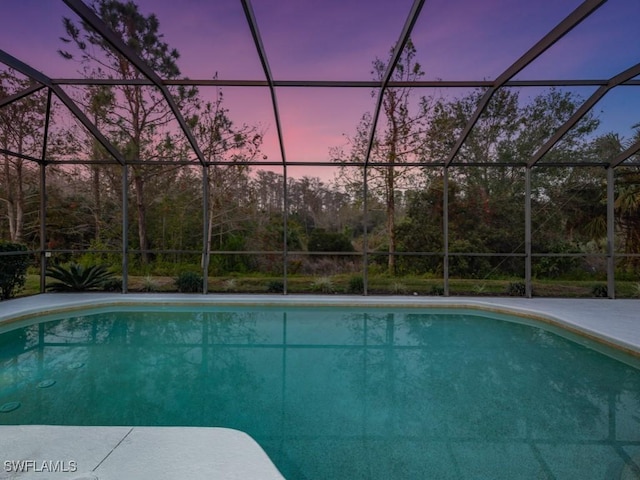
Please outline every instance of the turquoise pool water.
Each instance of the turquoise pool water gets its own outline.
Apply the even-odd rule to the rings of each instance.
[[[87,312],[19,328],[0,335],[0,424],[147,425],[222,426],[244,430],[257,440],[287,479],[640,479],[640,369],[545,330],[508,317],[469,311],[269,308],[255,309],[203,308],[181,310],[169,307],[150,312],[149,308]]]

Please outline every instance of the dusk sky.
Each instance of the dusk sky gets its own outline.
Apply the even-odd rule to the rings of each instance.
[[[274,78],[278,80],[371,80],[371,65],[374,58],[386,59],[402,28],[412,4],[412,0],[252,0],[252,4]],[[472,80],[492,79],[499,75],[581,3],[576,0],[427,0],[411,36],[427,79]],[[165,41],[180,52],[179,66],[185,77],[207,79],[217,74],[220,79],[263,80],[264,74],[239,0],[138,0],[141,12],[157,14]],[[609,0],[591,16],[518,75],[515,79],[608,79],[640,62],[640,35],[636,26],[640,15],[640,0]],[[330,148],[344,144],[343,135],[352,135],[362,114],[373,110],[375,98],[369,89],[320,89],[278,88],[277,93],[285,140],[285,150],[288,161],[327,161]],[[62,16],[77,18],[60,0],[0,0],[3,27],[0,31],[0,48],[53,78],[78,77],[78,65],[61,59],[55,50],[64,46],[58,38],[64,35]],[[225,88],[225,101],[236,123],[258,123],[268,131],[264,151],[269,160],[280,161],[280,156],[268,89]],[[615,131],[625,138],[631,137],[632,125],[640,122],[640,86],[613,89],[595,109],[602,123],[598,133]],[[541,91],[520,89],[522,102]],[[595,89],[584,88],[572,89],[586,99]],[[444,95],[443,90],[424,89],[420,95]]]

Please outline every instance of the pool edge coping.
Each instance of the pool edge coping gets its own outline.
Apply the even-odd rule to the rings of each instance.
[[[427,309],[445,308],[468,309],[522,317],[553,327],[631,356],[640,359],[640,315],[634,327],[635,342],[606,331],[608,322],[602,322],[597,329],[592,326],[562,315],[562,310],[567,308],[549,305],[553,302],[576,302],[597,304],[609,306],[618,305],[622,302],[638,307],[627,313],[640,311],[640,300],[618,300],[532,299],[521,299],[523,304],[517,305],[519,299],[496,297],[477,298],[461,297],[421,297],[401,296],[393,297],[371,296],[291,295],[274,296],[270,295],[241,295],[135,294],[105,294],[85,293],[81,294],[42,294],[1,303],[22,307],[8,313],[0,313],[0,325],[17,324],[35,316],[42,316],[86,309],[147,305],[166,306],[230,306],[249,305],[253,307],[347,307],[382,308]],[[31,306],[29,299],[36,300]],[[550,313],[549,309],[561,310]]]

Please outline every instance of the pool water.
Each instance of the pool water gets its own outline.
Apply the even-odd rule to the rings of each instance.
[[[500,315],[463,311],[302,308],[217,308],[181,309],[167,307],[154,311],[137,309],[88,312],[19,328],[0,335],[0,424],[145,425],[220,426],[243,430],[257,440],[287,479],[640,479],[640,369],[538,327]]]

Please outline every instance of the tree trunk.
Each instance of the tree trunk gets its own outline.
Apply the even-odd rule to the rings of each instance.
[[[3,165],[4,174],[6,185],[6,198],[2,198],[6,204],[7,220],[8,218],[10,239],[14,243],[15,233],[15,217],[14,206],[13,191],[11,177],[11,172],[9,160],[5,155]]]
[[[100,176],[99,167],[95,166],[94,165],[92,174],[93,178],[94,211],[94,217],[95,229],[94,238],[99,241],[101,234],[101,204],[100,181]]]
[[[388,259],[388,271],[390,275],[395,275],[396,271],[396,258],[394,254],[396,250],[395,221],[395,196],[394,192],[395,188],[395,175],[394,166],[388,167],[387,182],[388,197],[387,200],[387,224],[388,246],[388,250],[389,254]]]
[[[9,226],[9,234],[11,242],[18,243],[22,242],[24,227],[24,208],[25,198],[23,185],[22,160],[17,159],[12,172],[10,160],[5,156],[4,165],[4,174],[6,181],[6,197],[4,200],[7,206],[7,215]]]
[[[144,197],[144,188],[145,182],[143,177],[139,172],[135,172],[134,177],[134,188],[136,196],[136,208],[138,220],[138,225],[139,247],[141,251],[141,261],[143,265],[147,265],[149,262],[149,253],[145,250],[148,250],[149,246],[147,235],[146,220],[146,207]]]
[[[22,242],[24,227],[24,219],[25,201],[23,167],[23,160],[18,158],[14,163],[16,175],[15,177],[17,193],[17,197],[15,207],[15,235],[13,240],[16,244]],[[20,135],[18,141],[18,153],[23,154],[23,139],[24,137],[22,128],[20,128]]]
[[[7,208],[7,215],[9,223],[9,227],[10,241],[16,243],[16,228],[15,219],[16,219],[14,202],[10,200],[6,200]]]
[[[12,241],[16,243],[21,243],[23,239],[24,225],[24,213],[25,197],[23,185],[22,168],[17,171],[18,173],[17,177],[18,187],[18,200],[15,207],[16,222],[15,223],[15,235]]]
[[[101,218],[102,214],[101,203],[100,180],[100,166],[95,165],[91,167],[92,169],[92,183],[94,202],[94,237],[96,241],[100,241],[101,231]],[[92,144],[92,155],[93,159],[98,159],[100,155],[99,150],[99,145],[96,139]],[[93,120],[96,127],[100,127],[100,121],[101,119],[97,107],[94,111],[94,115]]]
[[[209,260],[212,241],[213,231],[213,226],[215,210],[214,203],[215,192],[212,192],[213,189],[211,183],[211,170],[215,167],[209,167],[206,171],[208,186],[208,215],[207,234],[206,255],[206,259]]]
[[[387,222],[388,250],[389,254],[388,259],[388,273],[392,276],[396,274],[396,259],[395,255],[396,248],[395,225],[395,162],[397,158],[399,129],[398,123],[395,117],[397,101],[395,95],[390,95],[386,109],[386,113],[389,121],[391,130],[390,135],[388,160],[390,165],[387,172],[387,183],[386,187],[387,191]]]

